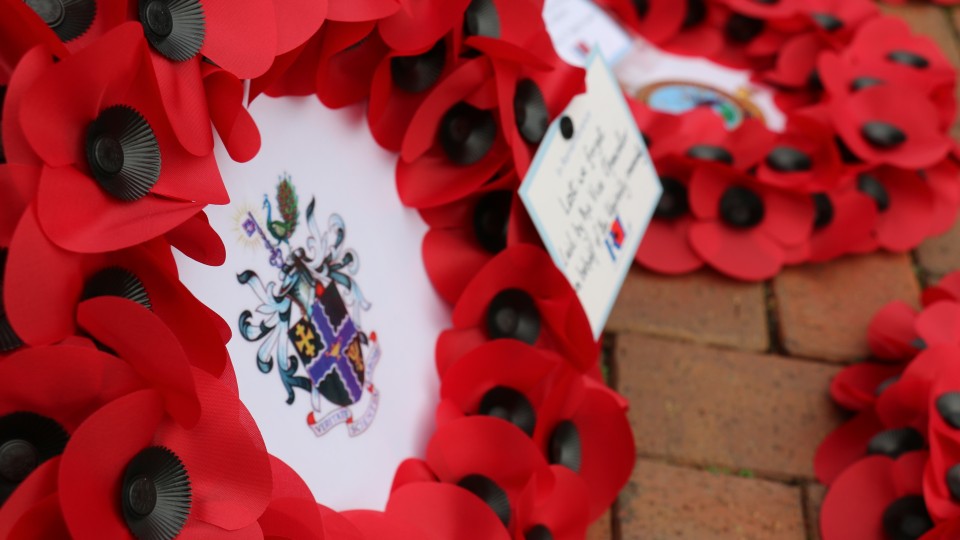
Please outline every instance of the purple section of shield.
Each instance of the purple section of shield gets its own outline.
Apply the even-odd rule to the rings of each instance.
[[[335,330],[324,312],[323,307],[317,299],[311,309],[311,317],[325,344],[325,349],[307,369],[314,385],[318,384],[331,369],[336,368],[340,375],[352,400],[355,402],[359,400],[362,394],[362,386],[349,360],[345,354],[347,347],[357,336],[357,331],[352,319],[348,316],[344,319],[339,329]],[[339,339],[340,349],[339,353],[335,356],[328,354]]]

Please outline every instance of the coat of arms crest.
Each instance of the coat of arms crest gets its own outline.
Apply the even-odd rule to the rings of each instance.
[[[346,424],[350,436],[360,435],[369,427],[376,414],[380,395],[373,383],[373,374],[381,355],[375,332],[367,333],[361,328],[361,313],[371,309],[354,278],[360,266],[357,253],[345,246],[346,228],[343,220],[337,213],[330,216],[326,230],[321,231],[314,220],[315,199],[310,201],[305,211],[306,239],[301,243],[295,242],[294,235],[300,225],[299,203],[295,187],[289,175],[282,175],[277,187],[276,212],[268,194],[263,199],[264,220],[248,210],[242,217],[242,234],[267,250],[271,271],[276,271],[276,281],[264,281],[255,270],[247,270],[237,275],[238,281],[252,290],[261,304],[253,310],[245,310],[239,317],[239,332],[246,341],[261,343],[256,356],[257,368],[266,375],[276,367],[291,406],[296,400],[296,389],[309,393],[311,409],[307,415],[307,423],[318,437],[341,424]],[[325,404],[334,408],[324,415]]]

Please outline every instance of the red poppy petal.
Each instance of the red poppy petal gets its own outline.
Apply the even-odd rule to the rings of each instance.
[[[852,466],[836,480],[828,491],[821,508],[820,525],[823,537],[829,539],[881,539],[886,537],[883,527],[883,514],[889,504],[898,498],[891,474],[893,461],[885,456],[871,456]]]
[[[62,346],[33,347],[14,353],[0,363],[0,415],[22,410],[53,418],[69,432],[74,430],[80,423],[104,405],[119,397],[143,388],[143,382],[126,363],[114,357],[91,347]],[[57,376],[53,377],[47,372],[36,368],[40,365],[56,370]]]
[[[891,251],[903,252],[916,247],[929,233],[933,213],[933,200],[931,190],[914,172],[902,171],[884,170],[882,175],[878,177],[888,193],[890,204],[887,209],[879,214],[876,231],[876,236],[881,246]]]
[[[400,463],[395,474],[393,483],[391,487],[392,492],[407,484],[421,482],[435,482],[440,481],[429,467],[425,461],[417,458],[409,458]],[[438,408],[438,415],[441,414],[439,410],[445,407],[444,401]],[[446,423],[444,422],[437,422],[438,427]]]
[[[232,160],[243,163],[249,161],[259,152],[261,141],[260,133],[251,115],[243,104],[243,82],[225,70],[213,70],[204,75],[204,86],[206,91],[211,119]]]
[[[902,360],[912,358],[917,352],[914,342],[918,336],[915,327],[918,311],[904,301],[893,301],[882,308],[874,315],[869,324],[867,334],[869,347],[875,357],[890,360]]]
[[[172,62],[151,49],[152,63],[166,114],[179,141],[187,151],[196,156],[207,156],[213,149],[213,138],[201,74],[201,60],[197,58],[184,62]]]
[[[528,512],[524,512],[520,520],[520,528],[528,530],[538,525],[546,527],[554,540],[582,540],[585,536],[588,525],[591,521],[586,510],[589,506],[587,486],[577,474],[563,466],[551,466],[555,479],[554,488],[548,496],[538,501],[535,507]]]
[[[834,377],[830,385],[830,395],[839,406],[852,411],[862,411],[872,406],[876,401],[878,392],[882,384],[899,375],[903,371],[904,365],[886,365],[873,362],[863,362],[846,368]]]
[[[205,522],[197,520],[188,520],[182,531],[177,537],[177,539],[190,540],[263,540],[265,536],[258,522],[254,522],[241,528],[232,530],[227,530]]]
[[[329,5],[327,18],[334,21],[352,22],[373,21],[383,19],[397,12],[401,7],[401,3],[397,0],[329,0]]]
[[[5,270],[3,294],[3,304],[10,323],[19,337],[28,344],[46,344],[58,341],[74,332],[74,300],[80,297],[83,287],[83,278],[76,269],[81,259],[80,255],[64,251],[52,244],[42,233],[36,219],[35,210],[31,207],[23,215],[11,241]],[[26,283],[44,283],[43,287],[18,286]]]
[[[407,0],[397,12],[381,21],[378,26],[380,34],[390,48],[399,51],[414,51],[432,46],[461,21],[470,0]]]
[[[200,421],[190,430],[183,429],[171,422],[165,421],[158,428],[156,434],[157,443],[175,450],[191,474],[194,502],[191,516],[201,521],[229,530],[241,529],[255,522],[269,504],[272,491],[272,471],[269,456],[259,433],[250,431],[247,427],[256,425],[245,406],[237,398],[237,394],[205,372],[194,369],[193,374],[202,411]]]
[[[687,240],[687,235],[693,220],[687,216],[674,221],[658,219],[653,219],[650,223],[636,255],[636,261],[641,265],[658,273],[671,274],[682,274],[694,271],[702,267],[704,263],[692,249]]]
[[[449,303],[454,304],[469,282],[479,270],[492,256],[476,244],[471,232],[463,231],[452,231],[431,229],[424,237],[422,254],[428,277],[440,296]]]
[[[20,118],[23,99],[30,93],[33,83],[54,63],[48,51],[42,47],[38,47],[26,53],[17,65],[9,84],[2,105],[2,122],[0,122],[0,138],[3,142],[3,147],[6,160],[10,163],[39,166],[43,163],[27,141],[20,122]]]
[[[839,475],[852,464],[863,458],[866,454],[867,443],[874,435],[885,428],[871,409],[859,414],[830,433],[818,446],[814,460],[814,469],[818,480],[825,485],[830,486]]]
[[[201,211],[180,225],[174,228],[165,235],[167,241],[189,258],[206,265],[213,266],[220,266],[225,262],[226,254],[223,242],[219,235],[210,225],[207,215]]]
[[[117,399],[106,405],[84,422],[73,434],[62,455],[58,484],[63,514],[73,538],[128,538],[129,533],[120,511],[118,488],[127,465],[138,452],[151,444],[155,428],[163,418],[163,407],[160,395],[151,390],[143,390]]]
[[[401,540],[422,540],[425,535],[425,531],[395,513],[387,514],[370,510],[355,510],[342,513],[367,539],[387,538]],[[422,523],[421,526],[430,526],[430,523]]]
[[[290,540],[301,538],[320,539],[325,538],[324,529],[325,521],[322,517],[315,502],[311,499],[290,497],[284,498],[274,498],[270,505],[258,519],[259,525],[265,538],[291,539]]]
[[[763,199],[765,206],[765,216],[761,226],[764,232],[768,234],[783,246],[797,245],[809,238],[812,231],[815,218],[815,208],[811,199],[804,195],[798,195],[772,190],[764,192]]]
[[[736,231],[714,222],[698,222],[691,226],[689,237],[692,248],[706,263],[723,273],[742,280],[761,280],[773,277],[780,271],[785,259],[784,250],[758,230]]]
[[[198,202],[176,201],[149,195],[137,201],[128,203],[117,200],[98,187],[93,179],[70,167],[53,168],[45,167],[41,176],[37,205],[39,218],[45,232],[53,242],[70,251],[92,253],[116,250],[131,246],[161,235],[177,227],[195,215],[205,204]]]
[[[7,539],[11,538],[11,531],[22,520],[33,521],[28,514],[37,504],[51,495],[56,493],[60,462],[60,456],[56,456],[39,465],[27,478],[22,481],[0,507],[0,537]],[[42,536],[34,536],[34,538],[42,538]]]
[[[951,301],[960,301],[960,272],[952,272],[946,276],[935,285],[924,290],[922,294],[923,305],[928,306],[942,300]]]
[[[201,413],[189,361],[176,337],[156,315],[135,302],[117,297],[103,296],[84,301],[77,307],[77,320],[79,325],[96,339],[118,353],[125,360],[162,395],[168,412],[187,428],[195,425]]]
[[[252,79],[264,74],[269,68],[275,56],[278,40],[278,31],[273,3],[269,0],[255,0],[244,3],[243,9],[238,9],[236,5],[228,0],[204,0],[203,7],[206,20],[204,43],[200,53],[218,65],[242,79]]]
[[[401,201],[404,205],[418,208],[435,206],[449,203],[471,195],[500,170],[510,157],[502,137],[498,136],[493,148],[482,160],[471,166],[460,166],[451,161],[440,150],[432,151],[411,162],[399,160],[397,164],[396,175],[397,190]]]
[[[939,302],[925,308],[916,318],[915,326],[918,336],[930,347],[942,344],[960,344],[960,304],[949,302]]]
[[[418,483],[404,486],[391,494],[386,510],[388,514],[400,516],[413,522],[429,524],[428,528],[423,531],[425,540],[510,540],[510,535],[492,510],[473,494],[455,485],[443,484]]]
[[[0,164],[0,246],[9,246],[15,230],[22,216],[35,196],[39,182],[40,167],[8,164]]]
[[[44,538],[68,538],[70,533],[64,521],[60,502],[56,494],[48,496],[26,512],[5,538],[9,540],[34,540]]]
[[[319,30],[327,14],[328,8],[328,0],[274,0],[273,4],[277,23],[277,56],[284,54],[300,46]]]
[[[331,540],[370,540],[365,538],[350,521],[337,512],[331,509],[321,505],[316,506],[321,515],[323,522],[324,538]]]

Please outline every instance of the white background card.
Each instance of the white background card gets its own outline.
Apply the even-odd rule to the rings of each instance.
[[[250,107],[264,141],[259,155],[248,164],[233,163],[220,147],[216,154],[232,200],[228,206],[208,208],[211,223],[227,246],[227,261],[221,268],[205,267],[183,258],[179,260],[183,281],[192,292],[229,322],[234,335],[228,346],[237,376],[241,399],[251,411],[265,439],[268,450],[283,459],[305,479],[319,502],[339,510],[359,508],[383,509],[398,464],[407,457],[422,456],[433,427],[439,387],[433,350],[439,332],[449,325],[449,314],[427,279],[421,257],[421,242],[427,228],[415,211],[401,206],[395,187],[396,156],[378,147],[371,137],[361,105],[335,111],[324,108],[315,97],[274,99],[260,96]],[[291,404],[280,372],[287,362],[280,357],[298,356],[295,324],[303,319],[303,309],[295,304],[316,305],[320,298],[316,290],[283,291],[291,275],[272,263],[291,261],[291,253],[300,249],[313,260],[310,266],[316,269],[328,255],[333,262],[317,273],[320,282],[330,289],[332,268],[340,264],[338,280],[351,279],[352,288],[337,286],[356,326],[366,333],[370,342],[361,347],[366,370],[364,385],[357,402],[343,408],[305,389],[294,386]],[[251,311],[252,332],[259,333],[259,321],[279,329],[254,342],[241,337],[241,313]],[[325,353],[338,348],[340,368],[350,371],[344,356],[348,341],[321,350],[315,341],[316,365]],[[257,359],[260,350],[273,354],[273,365],[266,374]],[[288,189],[278,187],[286,174],[298,200],[294,206]],[[255,271],[259,282],[240,283],[237,275]],[[301,360],[293,376],[309,381],[310,375]],[[281,312],[289,305],[291,320],[283,324]],[[312,319],[313,331],[322,335],[321,322]],[[314,200],[313,228],[306,212]],[[335,248],[339,229],[345,233],[339,248]]]
[[[599,55],[595,54],[587,64],[587,92],[575,98],[559,119],[551,125],[529,171],[520,188],[520,195],[554,261],[577,291],[596,337],[600,336],[662,191],[661,186],[642,139],[613,74]],[[572,133],[564,128],[568,120],[572,127]]]

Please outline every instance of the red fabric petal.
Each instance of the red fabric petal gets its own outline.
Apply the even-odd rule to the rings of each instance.
[[[960,301],[960,272],[952,272],[939,281],[935,286],[929,287],[923,291],[922,296],[923,306],[929,306],[942,300],[955,302]]]
[[[44,538],[69,538],[69,532],[63,518],[60,502],[55,494],[48,496],[25,513],[21,520],[15,525],[6,537],[9,540],[32,540]]]
[[[390,48],[397,51],[411,52],[431,47],[455,26],[461,23],[465,11],[471,0],[406,0],[401,8],[392,15],[380,21],[378,26],[381,37]]]
[[[211,266],[221,266],[225,261],[226,255],[225,246],[217,233],[209,224],[209,220],[206,214],[202,211],[173,229],[165,235],[166,240],[185,255],[198,262]]]
[[[240,78],[251,79],[262,75],[269,69],[278,48],[278,31],[273,0],[254,0],[244,3],[243,9],[238,9],[234,3],[228,0],[205,0],[203,4],[206,20],[204,44],[200,52],[218,65]]]
[[[150,56],[166,114],[179,141],[187,151],[196,156],[205,156],[213,150],[213,139],[209,113],[201,75],[201,60],[197,58],[183,62],[173,62],[151,49]]]
[[[821,510],[820,524],[823,537],[827,539],[886,539],[882,518],[887,506],[900,496],[892,473],[894,461],[884,456],[873,456],[864,459],[852,467],[838,478],[826,495]]]
[[[39,217],[45,233],[59,246],[72,251],[92,253],[116,250],[135,245],[164,234],[184,223],[202,209],[204,203],[179,201],[148,195],[140,200],[130,203],[122,202],[106,193],[90,178],[71,167],[51,168],[45,167],[42,174],[37,204]]]
[[[818,446],[814,460],[814,469],[818,480],[825,485],[830,486],[843,471],[866,455],[867,444],[874,435],[885,428],[872,410],[867,410],[857,415],[852,419],[830,433]],[[835,538],[844,538],[842,535]]]
[[[478,246],[472,232],[453,230],[439,230],[431,229],[424,237],[422,254],[426,271],[431,282],[442,298],[451,304],[455,303],[469,282],[484,264],[493,256]]]
[[[703,266],[703,261],[693,250],[687,240],[688,232],[693,221],[688,215],[675,220],[653,219],[649,225],[636,255],[636,261],[641,265],[658,273],[671,274],[683,274],[695,271]]]
[[[399,540],[422,540],[426,534],[421,527],[431,527],[430,523],[419,522],[419,526],[414,525],[409,521],[396,513],[387,514],[370,510],[356,510],[342,513],[367,539],[387,538]]]
[[[354,22],[363,21],[374,21],[385,18],[397,12],[401,7],[401,3],[397,0],[328,0],[329,5],[327,18],[334,21]]]
[[[277,23],[277,56],[284,54],[295,49],[304,43],[319,30],[325,19],[328,9],[328,0],[274,0],[273,4]]]
[[[736,231],[715,222],[698,222],[691,226],[689,237],[692,248],[705,262],[722,273],[743,280],[761,280],[773,277],[780,271],[785,259],[785,253],[779,245],[758,230]]]
[[[863,362],[846,368],[842,371],[831,381],[830,388],[831,397],[840,406],[852,411],[862,411],[867,409],[875,403],[882,384],[898,376],[904,369],[904,365],[886,365],[873,362]]]
[[[77,312],[78,324],[100,342],[114,350],[162,395],[168,412],[186,427],[192,427],[198,421],[201,412],[188,359],[176,337],[162,322],[158,317],[135,302],[117,297],[97,297],[80,303]]]
[[[39,180],[40,169],[36,167],[8,164],[0,164],[0,246],[9,246],[18,223],[35,196]]]
[[[0,136],[3,146],[5,158],[9,163],[39,166],[43,163],[27,141],[20,119],[23,99],[27,96],[33,84],[53,63],[48,51],[42,47],[37,47],[24,55],[14,71],[2,104],[3,110]],[[4,33],[5,39],[8,34]]]
[[[430,524],[423,532],[425,540],[510,540],[510,536],[494,512],[473,494],[457,486],[446,484],[417,483],[404,486],[391,494],[386,510],[387,514],[400,516],[413,522]]]
[[[164,416],[160,395],[151,390],[143,390],[117,399],[106,405],[88,419],[75,431],[62,456],[59,478],[59,491],[63,514],[72,536],[79,538],[129,537],[129,532],[121,515],[118,490],[127,464],[141,450],[151,444],[154,430]]]
[[[60,461],[60,456],[56,456],[39,465],[28,477],[21,482],[0,508],[0,537],[7,539],[11,538],[11,531],[22,521],[33,521],[35,516],[31,512],[38,504],[56,492]],[[57,520],[62,524],[62,516]],[[32,538],[43,538],[38,535]]]
[[[877,312],[870,321],[867,332],[868,344],[873,355],[879,358],[889,360],[904,360],[912,358],[918,351],[916,347],[915,340],[919,337],[915,328],[915,323],[918,311],[904,301],[895,301],[886,305]]]
[[[259,151],[261,143],[260,133],[252,117],[243,103],[243,82],[225,70],[211,69],[205,73],[203,83],[206,91],[211,119],[232,160],[243,163],[251,160]]]

